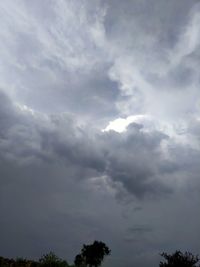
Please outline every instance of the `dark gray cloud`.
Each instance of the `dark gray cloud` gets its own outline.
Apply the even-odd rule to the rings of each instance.
[[[42,118],[39,113],[34,115],[30,110],[28,114],[19,108],[15,107],[8,98],[2,93],[2,101],[4,102],[5,110],[2,120],[7,122],[7,128],[4,124],[4,138],[2,138],[2,148],[1,153],[2,157],[16,161],[27,161],[33,162],[38,159],[42,162],[48,161],[52,162],[56,160],[64,164],[74,166],[80,178],[89,178],[96,175],[99,176],[104,175],[109,177],[114,183],[119,182],[128,191],[139,197],[144,195],[149,192],[158,193],[167,190],[160,180],[157,177],[160,171],[163,172],[161,164],[162,160],[162,153],[160,146],[162,140],[168,137],[160,132],[146,133],[142,132],[141,125],[135,124],[130,125],[128,129],[124,134],[120,134],[113,131],[109,132],[99,133],[95,131],[88,133],[87,129],[77,126],[73,118],[66,114],[60,115],[52,115]],[[14,117],[15,123],[12,122]]]
[[[199,253],[199,229],[200,217],[198,211],[200,203],[199,163],[200,155],[199,136],[200,132],[199,57],[199,32],[200,10],[198,1],[123,1],[49,1],[34,1],[29,3],[21,0],[16,2],[8,1],[0,3],[0,19],[1,23],[0,36],[0,55],[2,64],[0,64],[0,156],[0,249],[3,256],[20,256],[37,258],[42,254],[51,250],[72,262],[73,258],[80,250],[83,243],[91,242],[95,239],[103,240],[111,247],[112,255],[105,261],[105,266],[158,266],[160,252],[181,249]]]
[[[184,192],[185,196],[193,194],[194,198],[190,205],[194,204],[197,200],[195,196],[199,192],[197,175],[199,154],[190,149],[185,150],[184,146],[172,147],[171,163],[165,159],[161,147],[162,142],[168,141],[169,137],[161,132],[155,131],[146,133],[141,125],[133,123],[126,132],[120,134],[113,131],[100,133],[93,131],[89,132],[77,125],[73,118],[68,115],[52,115],[46,117],[46,121],[38,114],[25,111],[14,105],[6,95],[2,93],[1,97],[4,114],[2,121],[8,122],[4,126],[4,135],[1,139],[1,190],[1,209],[2,253],[9,256],[22,255],[37,257],[44,251],[51,249],[68,258],[72,261],[75,253],[84,242],[89,242],[95,238],[104,239],[114,250],[111,262],[120,264],[120,259],[116,256],[121,254],[121,259],[127,261],[125,252],[129,246],[136,249],[136,254],[127,260],[131,262],[137,262],[137,253],[148,250],[144,243],[154,247],[151,255],[159,254],[159,249],[168,249],[172,242],[166,243],[158,237],[160,230],[164,239],[166,234],[161,229],[164,224],[167,228],[163,215],[156,219],[155,214],[162,214],[162,210],[171,207],[171,198],[172,192]],[[161,203],[157,208],[152,197],[159,199]],[[144,219],[152,226],[144,227]],[[180,210],[182,219],[185,215],[185,210]],[[138,210],[138,201],[142,204],[143,208]],[[146,197],[150,200],[150,206],[145,202]],[[124,250],[119,246],[123,239]],[[119,224],[113,224],[117,217]],[[178,202],[177,208],[183,207]],[[96,214],[96,206],[100,207]],[[153,242],[156,235],[157,243]],[[171,213],[177,213],[176,208]],[[13,220],[16,224],[13,230]],[[149,260],[147,254],[145,260]],[[184,231],[188,232],[187,226]],[[153,227],[153,232],[149,230]],[[145,257],[141,253],[141,258]],[[119,201],[115,202],[116,197]]]
[[[139,227],[136,226],[134,227],[133,227],[129,229],[128,228],[129,232],[134,233],[139,233],[144,232],[142,233],[150,232],[153,230],[149,227],[143,226],[137,226]]]

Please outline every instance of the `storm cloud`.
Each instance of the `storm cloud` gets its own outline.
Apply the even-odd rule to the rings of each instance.
[[[198,211],[200,200],[199,162],[200,158],[200,86],[199,58],[200,36],[199,28],[200,8],[198,1],[140,1],[103,1],[35,1],[29,2],[21,0],[0,2],[0,19],[1,23],[0,36],[0,171],[0,249],[3,256],[13,257],[20,256],[37,258],[50,250],[72,262],[74,257],[80,250],[82,244],[98,239],[106,242],[113,252],[104,264],[108,266],[159,265],[159,252],[178,249],[189,250],[195,253],[199,253],[199,229],[200,217]]]

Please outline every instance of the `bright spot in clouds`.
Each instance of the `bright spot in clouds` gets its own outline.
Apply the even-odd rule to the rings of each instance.
[[[127,128],[131,123],[135,123],[139,124],[146,120],[150,119],[150,116],[146,115],[131,115],[133,116],[129,116],[126,118],[118,118],[114,120],[109,122],[109,123],[106,127],[106,128],[101,131],[108,131],[113,130],[119,133],[125,132]]]

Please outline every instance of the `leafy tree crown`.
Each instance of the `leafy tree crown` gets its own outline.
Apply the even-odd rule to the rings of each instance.
[[[92,266],[96,267],[100,266],[105,256],[110,254],[111,251],[110,250],[106,245],[106,244],[100,241],[94,241],[94,243],[89,245],[86,245],[84,244],[80,254],[78,254],[75,258],[74,264],[79,267],[86,266],[92,267]]]

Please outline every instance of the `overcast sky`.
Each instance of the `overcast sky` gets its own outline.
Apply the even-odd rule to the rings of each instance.
[[[71,263],[83,244],[99,240],[104,241],[113,252],[105,262],[105,266],[114,267],[151,267],[158,266],[161,252],[172,252],[177,249],[200,253],[200,176],[200,2],[196,0],[62,0],[0,0],[0,250],[1,256],[10,257],[20,256],[37,259],[43,254],[51,250]]]

